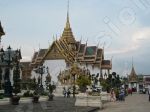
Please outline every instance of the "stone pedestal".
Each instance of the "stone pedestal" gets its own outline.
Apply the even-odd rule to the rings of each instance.
[[[77,96],[76,99],[75,106],[84,106],[95,107],[99,107],[101,110],[103,108],[102,99],[101,101],[101,96],[91,96],[85,95],[87,96]]]

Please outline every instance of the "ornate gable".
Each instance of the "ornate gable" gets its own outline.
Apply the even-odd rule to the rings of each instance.
[[[60,59],[64,59],[64,58],[61,53],[60,53],[58,48],[55,43],[54,41],[53,43],[48,50],[45,56],[44,55],[44,60],[51,60]]]

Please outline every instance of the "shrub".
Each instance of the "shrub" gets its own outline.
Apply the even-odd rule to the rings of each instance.
[[[3,99],[4,98],[4,94],[2,93],[0,93],[0,99]]]
[[[30,93],[30,91],[26,91],[23,95],[25,97],[33,97],[33,93]]]
[[[77,82],[78,85],[81,92],[85,92],[86,90],[86,86],[91,84],[91,82],[88,77],[89,76],[84,75],[80,75],[76,82]]]

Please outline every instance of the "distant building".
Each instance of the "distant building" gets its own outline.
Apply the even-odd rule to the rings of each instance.
[[[131,89],[135,92],[140,90],[139,89],[138,77],[135,71],[133,64],[132,63],[132,67],[130,75],[128,77],[129,84],[129,88],[133,88]]]
[[[128,77],[128,87],[133,89],[133,91],[138,92],[143,92],[143,89],[147,89],[150,84],[150,75],[137,75],[134,68],[133,64],[132,63],[132,67],[130,75]]]
[[[1,44],[0,46],[0,89],[2,89],[2,86],[6,85],[7,81],[8,82],[12,83],[10,85],[12,86],[14,82],[13,81],[14,76],[15,74],[14,75],[15,65],[16,67],[18,60],[19,62],[21,58],[22,60],[21,51],[20,49],[14,50],[12,50],[10,46],[5,50],[1,47]],[[5,33],[2,26],[1,25],[1,21],[0,23],[0,41],[1,39],[1,38],[4,34],[5,36]],[[21,68],[20,71],[20,80],[22,76],[21,75]]]
[[[17,57],[19,61],[22,57],[21,56],[21,51],[19,50],[11,50],[10,45],[5,52],[2,47],[0,51],[1,52],[0,59],[0,81],[2,85],[6,82],[4,81],[10,80],[10,81],[13,86],[13,80],[14,74],[13,72],[15,68],[15,63],[16,57]],[[21,73],[21,68],[20,70],[20,80],[22,76]],[[9,73],[9,77],[8,75]]]
[[[20,63],[21,67],[22,75],[22,80],[25,80],[23,81],[30,79],[31,75],[31,71],[30,64],[32,62],[22,62]]]
[[[31,70],[30,63],[32,62],[22,62],[20,63],[21,69],[21,75],[22,73],[21,83],[22,89],[27,89],[30,82],[31,74]]]

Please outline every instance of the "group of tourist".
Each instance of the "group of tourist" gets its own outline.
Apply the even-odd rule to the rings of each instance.
[[[69,88],[66,90],[65,86],[63,89],[63,93],[64,97],[65,97],[69,98],[71,93],[70,90],[70,88]]]
[[[110,92],[110,101],[114,101],[113,102],[117,100],[118,101],[125,101],[125,96],[130,95],[132,95],[133,90],[132,89],[132,88],[125,89],[123,88],[117,89],[117,91],[112,88]],[[150,87],[149,86],[148,91],[149,99],[148,97],[149,101],[150,103]]]
[[[123,88],[117,89],[116,91],[112,88],[110,92],[110,101],[114,101],[113,102],[117,100],[118,101],[125,101],[125,97],[126,95],[125,91],[127,91]]]

